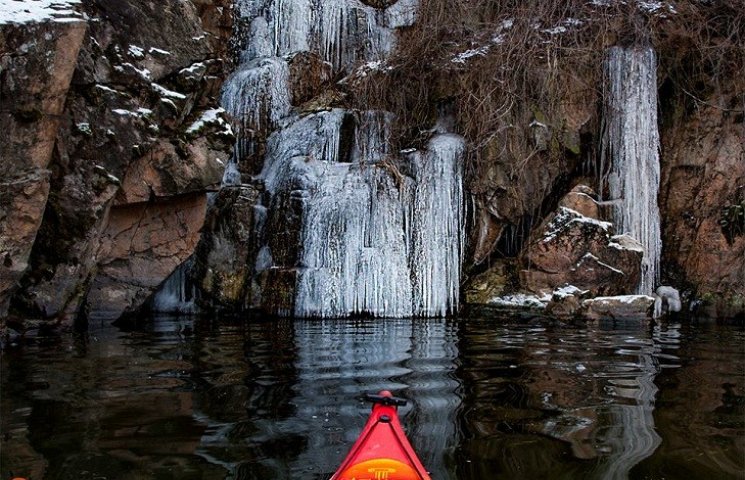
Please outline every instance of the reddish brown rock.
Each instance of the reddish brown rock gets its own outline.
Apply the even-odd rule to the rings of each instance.
[[[622,296],[602,297],[598,297],[582,301],[581,315],[589,320],[600,320],[604,319],[617,320],[644,320],[651,319],[652,307],[654,302],[654,298],[646,295],[620,295]]]
[[[288,62],[290,74],[290,82],[292,94],[292,105],[300,105],[312,99],[321,93],[329,80],[331,79],[332,67],[329,63],[324,61],[318,54],[311,52],[298,52],[291,57]]]
[[[578,185],[559,202],[559,205],[575,211],[587,217],[595,219],[600,219],[600,208],[594,197],[592,190],[583,185]]]
[[[712,98],[695,110],[692,116],[668,131],[663,131],[662,182],[660,197],[663,216],[663,261],[672,284],[689,284],[694,287],[689,293],[703,301],[703,312],[715,316],[733,316],[745,313],[745,220],[729,214],[733,206],[745,204],[745,137],[742,114],[731,113],[742,109],[742,98],[735,95]],[[741,77],[729,91],[744,91]]]
[[[523,269],[520,273],[520,282],[523,288],[533,292],[545,294],[565,285],[572,285],[584,290],[588,290],[591,295],[615,295],[633,292],[639,281],[642,252],[641,246],[630,237],[613,235],[614,231],[612,224],[591,219],[565,207],[561,207],[538,231],[543,233],[535,236],[519,257]]]
[[[101,247],[98,253],[98,270],[87,298],[88,306],[93,314],[104,314],[116,318],[123,313],[137,309],[173,271],[192,254],[199,239],[199,233],[205,218],[207,199],[204,194],[194,194],[156,202],[112,207],[106,229],[101,238]]]
[[[199,138],[194,142],[184,146],[185,150],[179,151],[175,145],[164,140],[152,147],[147,154],[134,161],[129,168],[117,197],[117,204],[145,202],[158,197],[165,197],[207,190],[216,190],[219,186],[225,166],[229,159],[227,152],[210,150],[206,138]]]
[[[62,22],[47,21],[40,23],[0,25],[0,95],[2,102],[0,113],[0,129],[4,133],[0,144],[0,157],[3,163],[0,173],[0,269],[0,319],[6,315],[10,297],[17,287],[17,282],[26,270],[29,256],[41,222],[49,188],[49,166],[59,123],[87,25],[83,20]]]
[[[18,281],[20,288],[11,301],[19,315],[50,318],[72,318],[96,273],[101,236],[107,228],[107,213],[116,200],[119,214],[131,204],[158,199],[158,203],[181,202],[180,196],[200,195],[217,187],[235,141],[219,114],[217,102],[226,64],[219,57],[227,51],[227,42],[215,37],[225,34],[232,19],[229,0],[207,0],[198,3],[170,0],[154,3],[144,0],[111,1],[87,0],[85,4],[90,26],[79,52],[71,58],[72,84],[55,118],[60,127],[49,137],[49,193],[46,203],[39,201],[44,216],[35,239],[23,240],[31,251],[25,275]],[[20,29],[16,43],[49,42],[43,31]],[[22,100],[26,94],[16,86],[26,84],[16,80],[2,96],[17,95]],[[36,119],[34,108],[21,108],[26,123]],[[15,206],[13,211],[29,219],[24,209]],[[21,154],[12,153],[21,163],[26,161]],[[179,239],[181,232],[163,232]],[[12,57],[2,56],[3,68]],[[202,17],[212,22],[205,28],[202,24]],[[16,67],[14,75],[21,75],[24,69]],[[33,106],[40,101],[34,97],[28,103]],[[24,196],[13,193],[14,200],[22,200]],[[174,226],[164,221],[163,228]]]
[[[567,173],[575,169],[582,153],[581,134],[586,132],[595,115],[596,92],[588,87],[585,81],[572,72],[551,72],[558,75],[565,89],[557,105],[533,105],[515,104],[503,118],[504,124],[496,129],[497,133],[479,150],[475,173],[467,186],[474,196],[479,220],[476,247],[473,252],[473,263],[478,264],[503,245],[511,245],[498,252],[504,255],[516,256],[522,241],[521,232],[528,229],[537,218],[543,218],[546,198],[566,192]]]

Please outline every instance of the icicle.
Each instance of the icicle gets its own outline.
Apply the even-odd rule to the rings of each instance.
[[[166,279],[152,298],[151,308],[153,312],[160,313],[195,313],[197,308],[194,302],[196,291],[188,276],[192,263],[191,258],[181,265]]]
[[[659,148],[659,137],[657,119],[657,92],[656,55],[651,48],[626,49],[615,47],[610,49],[605,64],[607,88],[605,106],[603,142],[601,159],[602,167],[608,169],[607,181],[611,198],[619,203],[614,209],[614,220],[620,233],[626,233],[639,240],[645,250],[642,266],[642,278],[637,292],[643,294],[651,294],[659,279],[659,266],[661,251],[661,238],[660,215],[657,201],[660,179]]]
[[[289,69],[287,64],[284,60],[276,58],[265,58],[252,61],[245,65],[227,81],[222,94],[222,104],[226,111],[242,124],[239,134],[244,134],[251,130],[261,131],[276,126],[280,120],[289,114],[291,106],[291,98],[289,84]]]
[[[335,317],[364,314],[380,317],[399,317],[412,315],[412,295],[406,254],[407,250],[403,233],[404,211],[399,191],[391,177],[380,169],[372,167],[361,171],[350,164],[331,166],[317,192],[309,199],[304,221],[302,270],[298,281],[295,316]]]
[[[272,42],[268,24],[265,18],[261,17],[257,17],[251,22],[250,38],[245,50],[242,55],[242,63],[246,63],[256,58],[269,57],[273,56],[274,52],[274,48]]]
[[[294,52],[311,50],[311,35],[313,27],[315,8],[311,0],[275,0],[271,14],[273,20],[274,40],[274,51],[276,56],[283,56]]]
[[[344,118],[345,112],[339,108],[326,112],[321,112],[298,119],[292,119],[288,125],[271,135],[268,141],[264,167],[259,178],[263,180],[267,191],[274,195],[282,186],[291,183],[308,191],[314,186],[318,175],[323,173],[323,163],[336,163],[339,149],[339,135]]]
[[[462,178],[462,158],[464,143],[462,137],[450,134],[436,135],[430,142],[426,155],[419,153],[410,156],[416,185],[410,211],[411,245],[410,263],[412,272],[414,299],[414,314],[421,316],[443,316],[457,311],[459,300],[460,275],[464,244],[464,214]]]

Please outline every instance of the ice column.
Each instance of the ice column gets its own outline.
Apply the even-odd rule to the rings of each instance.
[[[443,316],[457,311],[459,298],[460,276],[464,245],[464,210],[462,160],[464,145],[463,138],[452,134],[440,134],[431,139],[426,154],[412,154],[411,165],[416,184],[409,212],[409,223],[411,243],[410,265],[412,270],[414,313],[419,316]]]
[[[656,55],[651,48],[627,48],[614,47],[609,50],[605,64],[606,86],[603,139],[601,159],[601,172],[607,175],[608,188],[611,199],[616,201],[614,212],[614,221],[619,232],[626,233],[639,240],[645,249],[642,267],[642,278],[637,292],[651,295],[659,278],[659,266],[661,251],[661,238],[660,215],[657,199],[660,181],[659,138],[657,119],[657,90]]]

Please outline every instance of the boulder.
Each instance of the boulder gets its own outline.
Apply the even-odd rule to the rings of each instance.
[[[577,316],[582,307],[582,300],[587,297],[588,291],[583,290],[571,285],[569,285],[558,289],[553,292],[550,300],[546,306],[545,312],[549,315],[560,318],[571,318]]]
[[[586,217],[597,219],[601,219],[600,212],[600,208],[597,201],[595,200],[596,194],[588,187],[583,185],[579,185],[562,198],[559,205],[575,211]]]
[[[639,281],[643,251],[638,242],[625,235],[614,235],[614,229],[612,224],[587,217],[566,207],[561,207],[536,231],[520,257],[520,283],[523,288],[536,293],[548,293],[564,285],[573,285],[583,290],[588,290],[591,295],[615,295],[633,292]]]
[[[615,320],[644,320],[651,319],[651,309],[654,303],[654,298],[646,295],[624,295],[620,296],[598,297],[582,301],[581,315],[588,320],[602,320],[606,319]]]

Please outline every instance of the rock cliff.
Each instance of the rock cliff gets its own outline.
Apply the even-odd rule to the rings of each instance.
[[[145,1],[112,2],[90,0],[69,2],[67,17],[61,15],[59,2],[51,2],[49,15],[24,16],[22,8],[0,23],[2,125],[7,135],[1,143],[2,173],[3,214],[0,220],[0,250],[4,259],[0,288],[0,316],[11,314],[69,321],[80,311],[118,315],[137,308],[174,269],[192,254],[206,213],[207,192],[217,189],[232,148],[233,136],[217,100],[228,66],[225,61],[232,25],[232,4],[227,1],[195,2],[170,1],[154,3]]]
[[[236,310],[255,308],[279,315],[443,315],[456,312],[460,301],[488,304],[499,298],[564,298],[563,289],[579,292],[566,308],[579,311],[581,299],[602,313],[611,300],[593,304],[586,297],[652,292],[657,284],[673,285],[702,315],[737,316],[745,311],[745,89],[742,50],[743,18],[736,2],[629,2],[573,0],[556,9],[548,2],[393,1],[147,0],[40,0],[38,9],[19,8],[20,1],[0,0],[7,18],[0,21],[0,162],[0,318],[39,318],[67,323],[90,314],[115,317],[159,304],[152,294],[185,282],[201,308]],[[642,297],[633,306],[644,309],[651,297]],[[642,156],[646,165],[628,166]]]

